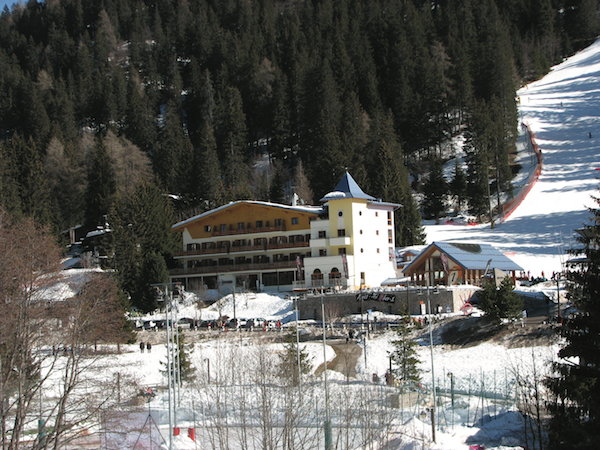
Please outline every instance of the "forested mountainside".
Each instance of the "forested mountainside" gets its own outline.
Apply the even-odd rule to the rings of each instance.
[[[241,198],[287,202],[294,192],[311,204],[333,188],[347,169],[368,194],[405,205],[397,213],[397,244],[413,244],[421,240],[420,208],[413,199],[414,190],[425,194],[424,211],[428,217],[440,215],[442,206],[431,200],[445,195],[446,186],[437,178],[450,141],[457,136],[464,136],[468,170],[458,168],[449,192],[475,215],[487,210],[487,189],[508,191],[511,177],[510,155],[517,135],[516,86],[545,74],[550,65],[591,42],[598,32],[597,0],[282,0],[29,0],[4,11],[0,17],[0,205],[11,214],[30,216],[59,230],[82,223],[90,230],[107,220],[150,244],[152,231],[135,224],[160,214],[153,227]],[[171,244],[147,250],[165,256]]]

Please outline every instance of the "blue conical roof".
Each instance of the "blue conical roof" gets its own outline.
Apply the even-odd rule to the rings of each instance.
[[[320,201],[322,202],[339,199],[352,198],[371,200],[376,200],[375,198],[365,193],[348,172],[346,172],[333,191],[324,196]]]

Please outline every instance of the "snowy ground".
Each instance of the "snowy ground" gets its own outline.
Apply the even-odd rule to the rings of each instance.
[[[590,221],[587,208],[595,206],[592,196],[598,195],[597,170],[600,166],[600,155],[596,149],[600,135],[600,88],[600,41],[553,69],[546,77],[519,90],[521,120],[529,124],[544,155],[543,171],[538,181],[524,201],[508,219],[493,229],[487,224],[477,226],[431,225],[426,227],[428,242],[443,240],[465,240],[489,243],[506,253],[534,277],[559,271],[566,258],[565,251],[575,246],[574,231]],[[433,350],[435,379],[443,397],[438,413],[437,443],[431,443],[431,426],[428,418],[414,414],[401,417],[395,428],[389,430],[389,444],[385,448],[374,444],[372,448],[462,450],[476,444],[485,444],[487,449],[501,450],[522,448],[523,417],[507,410],[515,406],[507,400],[517,377],[547,368],[556,355],[557,346],[550,346],[509,349],[500,344],[487,343],[473,347],[454,349],[436,345]],[[138,345],[127,346],[122,354],[110,356],[96,375],[108,379],[118,374],[141,388],[165,386],[166,380],[162,371],[166,355],[165,345],[154,345],[151,353],[140,353]],[[205,340],[195,345],[191,356],[193,365],[207,378],[209,370],[213,380],[220,376],[220,364],[233,358],[245,359],[275,355],[282,344],[261,345],[259,356],[249,332],[234,339]],[[250,296],[237,295],[235,307],[237,317],[261,318],[289,323],[294,317],[292,301],[283,297],[258,294]],[[362,389],[372,382],[373,373],[382,378],[388,367],[393,334],[385,333],[366,341],[366,350],[357,363],[357,384]],[[180,317],[210,319],[225,315],[233,316],[233,299],[229,295],[220,305],[198,311],[190,299],[178,312]],[[332,360],[335,354],[330,346],[324,355],[322,343],[308,343],[305,350],[312,356],[312,373],[325,359]],[[430,385],[432,377],[431,348],[424,345],[418,349],[423,385]],[[198,439],[195,443],[183,434],[174,439],[174,448],[198,448]],[[450,372],[454,381],[454,390],[461,402],[453,409],[449,408]],[[154,402],[154,407],[163,412],[155,417],[164,419],[165,395],[161,393]],[[315,378],[306,390],[319,398],[321,376]],[[344,378],[341,374],[328,371],[327,376],[334,384]],[[76,289],[75,283],[64,282],[62,288],[66,293]],[[164,436],[168,436],[168,422],[159,423]],[[554,286],[548,285],[541,288],[553,293]],[[143,414],[132,421],[136,423],[147,417]]]
[[[600,70],[600,41],[596,43],[553,68],[547,76],[517,91],[520,99],[519,111],[521,120],[529,125],[535,134],[544,159],[543,169],[539,179],[523,202],[507,220],[493,229],[487,224],[477,226],[437,225],[426,226],[427,242],[443,240],[477,241],[491,244],[503,251],[537,278],[543,271],[547,278],[554,272],[561,270],[561,263],[566,260],[565,251],[576,246],[574,230],[590,222],[587,208],[596,206],[591,196],[598,196],[598,177],[600,166],[600,154],[597,150],[600,139],[600,94],[599,90]]]

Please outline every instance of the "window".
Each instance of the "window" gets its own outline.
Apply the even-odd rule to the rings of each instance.
[[[361,247],[360,252],[363,253],[363,248],[362,249]]]
[[[392,244],[393,243],[393,239],[392,230],[388,230],[388,243]]]
[[[392,224],[392,216],[390,211],[388,211],[387,214],[388,225],[391,226]]]
[[[395,255],[394,250],[391,246],[389,249],[389,261],[395,261]]]
[[[345,255],[346,253],[346,248],[344,247],[342,247],[338,249],[338,255]]]
[[[263,273],[262,276],[263,285],[266,286],[276,286],[278,281],[277,273]]]
[[[376,250],[377,254],[381,253],[380,252],[380,250],[378,247]]]
[[[246,227],[245,226],[244,222],[238,222],[237,227],[238,230],[242,230]]]
[[[293,217],[291,220],[292,225],[298,225],[299,221],[298,217]]]
[[[220,232],[224,232],[227,231],[227,225],[225,224],[220,224],[219,226],[219,230]]]
[[[378,212],[375,212],[375,217],[378,217]]]
[[[341,217],[343,216],[343,211],[339,210],[341,211],[338,211],[338,216]]]
[[[205,225],[204,227],[204,231],[206,232],[210,232],[211,230],[211,226],[209,225]]]
[[[362,211],[359,211],[359,216],[362,216]]]
[[[331,284],[339,284],[339,280],[341,279],[341,274],[339,271],[339,269],[334,267],[335,268],[332,268],[329,274],[329,280]]]
[[[360,233],[362,236],[363,232],[361,229],[359,233]]]
[[[294,281],[294,277],[295,273],[294,271],[289,271],[287,272],[280,272],[279,275],[279,285],[292,285]]]
[[[378,237],[379,233],[379,230],[376,230],[376,234]]]
[[[345,237],[345,229],[339,229],[337,230],[338,232],[338,237]]]
[[[320,249],[319,252],[319,256],[327,256],[327,250],[325,249]]]
[[[312,285],[315,286],[319,286],[323,284],[323,275],[319,269],[315,269],[313,273],[311,276]]]
[[[326,231],[323,230],[318,232],[318,237],[319,239],[323,239],[326,238]]]
[[[261,221],[256,221],[256,228],[262,228],[263,226],[263,222]]]
[[[277,227],[281,227],[282,225],[282,219],[275,219],[274,222],[274,226]]]

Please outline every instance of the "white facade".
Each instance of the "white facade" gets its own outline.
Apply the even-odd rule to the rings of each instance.
[[[339,272],[339,286],[357,289],[361,286],[379,286],[385,279],[396,277],[395,259],[394,222],[393,212],[397,205],[363,199],[346,198],[329,201],[326,205],[330,219],[311,221],[311,257],[304,259],[304,269],[307,286],[319,286],[318,272],[322,273],[322,284],[327,285],[336,285],[335,276]]]

